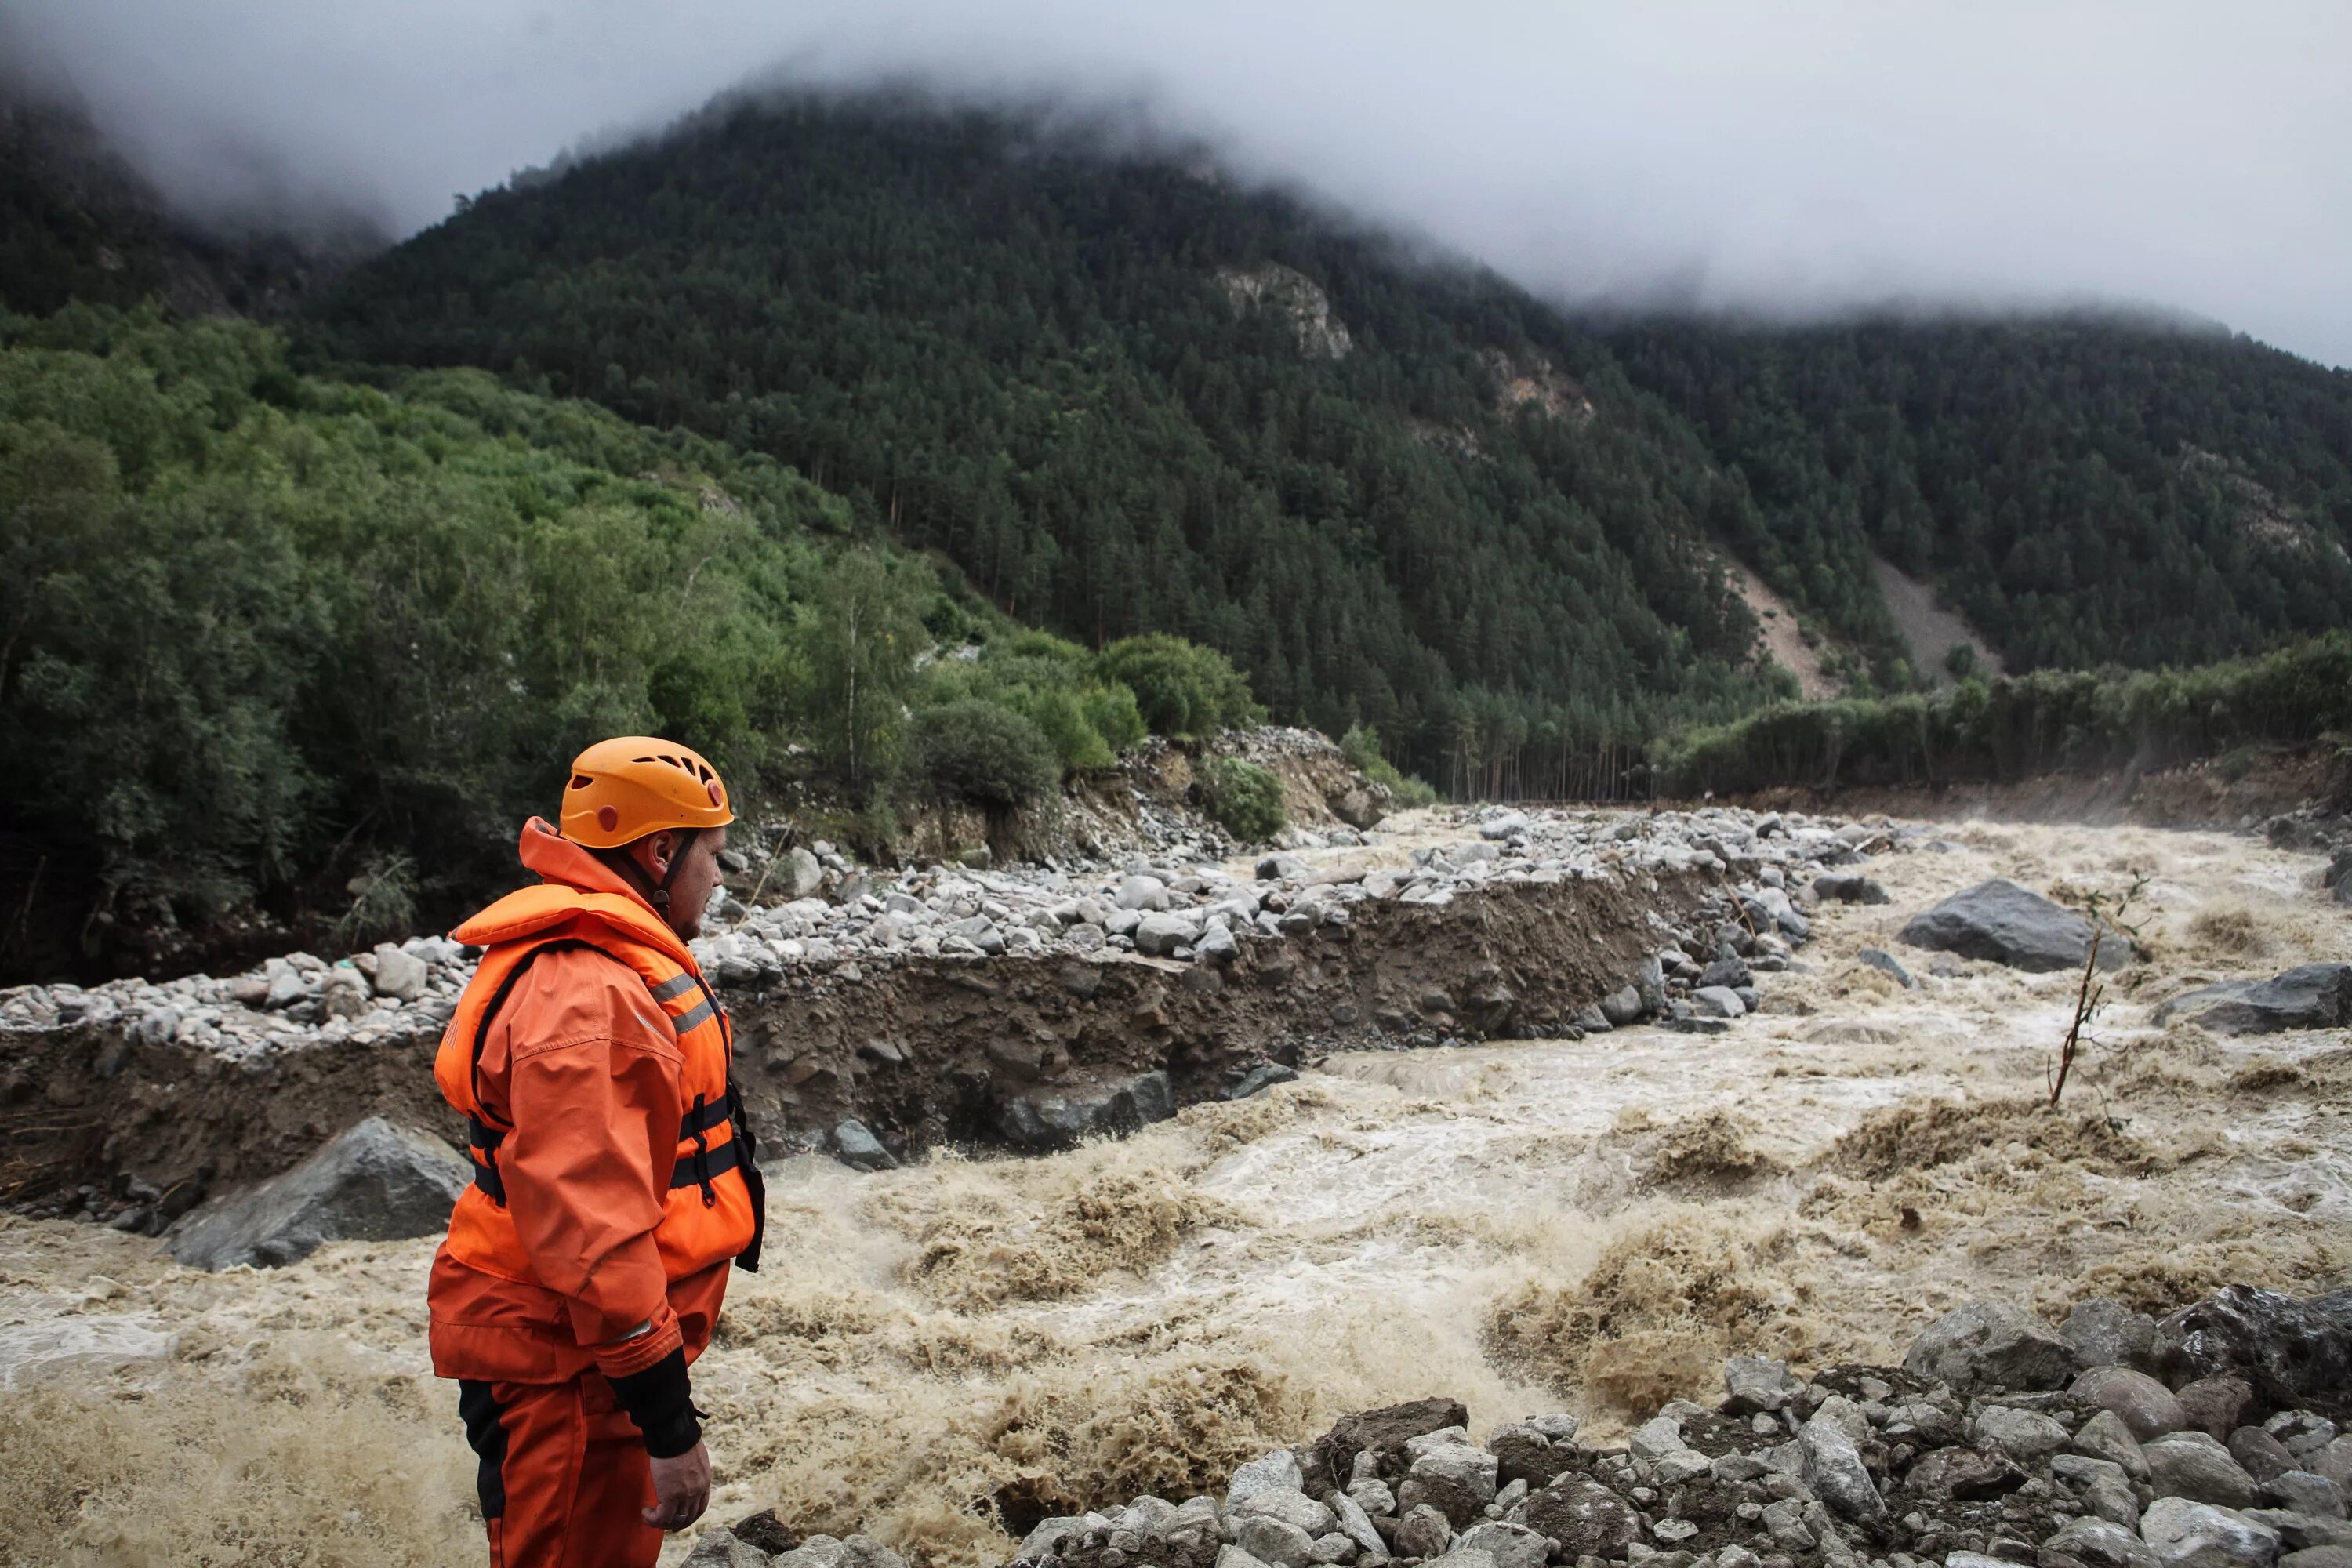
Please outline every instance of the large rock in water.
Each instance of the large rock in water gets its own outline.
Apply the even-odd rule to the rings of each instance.
[[[1913,918],[1899,933],[1899,941],[1915,947],[1949,952],[2032,972],[2080,969],[2088,958],[2094,929],[2091,921],[2007,879],[1994,879],[1957,894]],[[2102,969],[2119,967],[2132,955],[2128,939],[2111,930],[2100,943],[2099,964]]]
[[[2218,1032],[2239,1035],[2342,1026],[2352,1022],[2352,963],[2325,963],[2298,966],[2266,981],[2222,983],[2189,992],[2164,1003],[2154,1015],[2158,1025],[2180,1018]]]
[[[1979,1389],[2046,1390],[2064,1386],[2073,1373],[2073,1349],[2040,1319],[2016,1306],[1996,1301],[1976,1301],[1954,1310],[1921,1333],[1906,1356],[1904,1369],[1915,1375],[1942,1381],[1962,1394]]]
[[[298,1260],[329,1241],[349,1239],[383,1241],[430,1236],[446,1228],[454,1201],[471,1180],[471,1166],[436,1140],[393,1127],[382,1118],[370,1118],[338,1135],[305,1163],[248,1192],[198,1215],[171,1243],[172,1255],[179,1261],[212,1271],[236,1264],[278,1267]]]
[[[1058,1093],[1018,1096],[1001,1102],[995,1119],[995,1129],[1007,1143],[1030,1152],[1066,1149],[1090,1136],[1127,1136],[1145,1125],[1173,1117],[1176,1109],[1171,1077],[1161,1069],[1133,1078]]]
[[[2257,1370],[2294,1394],[2334,1393],[2352,1385],[2352,1289],[2298,1300],[2279,1292],[2234,1284],[2158,1321],[2154,1352],[2159,1369],[2178,1381],[2204,1378],[2239,1368]]]

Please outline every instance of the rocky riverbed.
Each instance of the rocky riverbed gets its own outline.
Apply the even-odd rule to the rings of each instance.
[[[1435,910],[1360,893],[1345,923],[1270,933],[1215,958],[1120,954],[1110,971],[1226,979],[1213,994],[1166,986],[1211,1018],[1216,996],[1281,997],[1314,1037],[1287,1065],[1298,1077],[1234,1100],[1237,1058],[1192,1079],[1187,1104],[1129,1136],[1027,1159],[974,1159],[874,1111],[893,1170],[855,1171],[825,1142],[780,1161],[772,1173],[776,1261],[738,1280],[697,1397],[710,1413],[722,1523],[768,1508],[809,1540],[861,1534],[920,1564],[1010,1562],[1040,1521],[1097,1512],[1108,1522],[1145,1497],[1223,1502],[1235,1471],[1351,1413],[1434,1395],[1461,1400],[1466,1427],[1486,1437],[1532,1415],[1573,1415],[1572,1468],[1648,1516],[1623,1551],[1769,1554],[1739,1507],[1792,1502],[1814,1546],[1779,1549],[1801,1568],[1830,1560],[1802,1498],[1676,1501],[1627,1443],[1663,1412],[1714,1485],[1725,1358],[1782,1361],[1874,1420],[1925,1392],[1885,1370],[1867,1373],[1902,1397],[1876,1397],[1839,1365],[1899,1370],[1916,1336],[1956,1306],[1993,1298],[2049,1324],[2098,1297],[2158,1317],[2235,1282],[2306,1294],[2341,1283],[2352,1258],[2347,1037],[2327,987],[2271,1033],[2164,1003],[2216,985],[2258,985],[2339,955],[2349,915],[2327,900],[2321,857],[2243,836],[2025,826],[1790,823],[1729,814],[1539,818],[1525,834],[1578,854],[1523,854],[1494,824],[1430,819],[1296,852],[1308,869],[1225,862],[1203,889],[1269,884],[1356,857],[1402,879],[1436,869],[1454,897]],[[86,1218],[0,1219],[0,1436],[15,1479],[0,1532],[26,1563],[297,1560],[355,1563],[463,1561],[471,1550],[468,1466],[446,1390],[424,1376],[421,1311],[429,1241],[331,1243],[283,1268],[205,1273]],[[2055,1116],[2040,1109],[2080,976],[1905,942],[1924,912],[1996,879],[2077,906],[2146,876],[2126,962]],[[1525,1017],[1477,1031],[1460,974],[1413,971],[1412,937],[1501,921],[1521,900],[1640,894],[1580,928],[1559,906],[1496,929],[1483,962],[1563,966],[1537,942],[1607,952],[1573,967],[1590,995],[1514,991]],[[1669,1005],[1645,1020],[1570,1037],[1647,958]],[[1854,1555],[1903,1568],[1968,1546],[1968,1531],[1898,1541],[1838,1526]],[[1010,973],[1024,962],[1043,983],[1071,955],[895,961],[898,972]],[[1603,874],[1513,890],[1471,885],[1580,855]],[[768,990],[853,1005],[839,973],[787,967]],[[1254,981],[1253,949],[1318,953],[1328,976]],[[1376,926],[1409,987],[1383,992],[1360,939]],[[1714,976],[1739,1007],[1699,1003],[1724,945],[1746,970]],[[2081,1406],[1996,1402],[2068,1427]],[[1765,870],[1777,871],[1803,943],[1782,925]],[[1984,1402],[1953,1389],[1972,1440]],[[2018,1491],[2065,1479],[2030,1461]]]

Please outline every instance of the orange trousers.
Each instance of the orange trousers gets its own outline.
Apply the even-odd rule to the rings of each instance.
[[[604,1376],[591,1372],[562,1384],[530,1384],[461,1380],[460,1415],[478,1460],[478,1490],[488,1533],[492,1568],[655,1568],[664,1533],[644,1523],[639,1510],[654,1502],[648,1458],[637,1426],[617,1405]]]

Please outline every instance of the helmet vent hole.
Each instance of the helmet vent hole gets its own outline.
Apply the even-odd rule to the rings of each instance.
[[[570,787],[575,790],[589,788],[593,781],[590,776],[583,774],[575,774],[572,777]]]

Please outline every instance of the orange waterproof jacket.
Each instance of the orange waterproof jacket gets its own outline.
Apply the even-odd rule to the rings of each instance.
[[[435,1075],[445,1098],[470,1121],[476,1182],[458,1198],[429,1284],[431,1355],[440,1376],[527,1383],[563,1382],[593,1366],[614,1379],[640,1373],[682,1348],[690,1361],[709,1342],[732,1259],[755,1268],[761,1215],[751,1144],[729,1079],[731,1026],[684,943],[615,872],[536,817],[521,832],[521,861],[544,879],[474,915],[451,934],[487,950],[441,1041]]]

